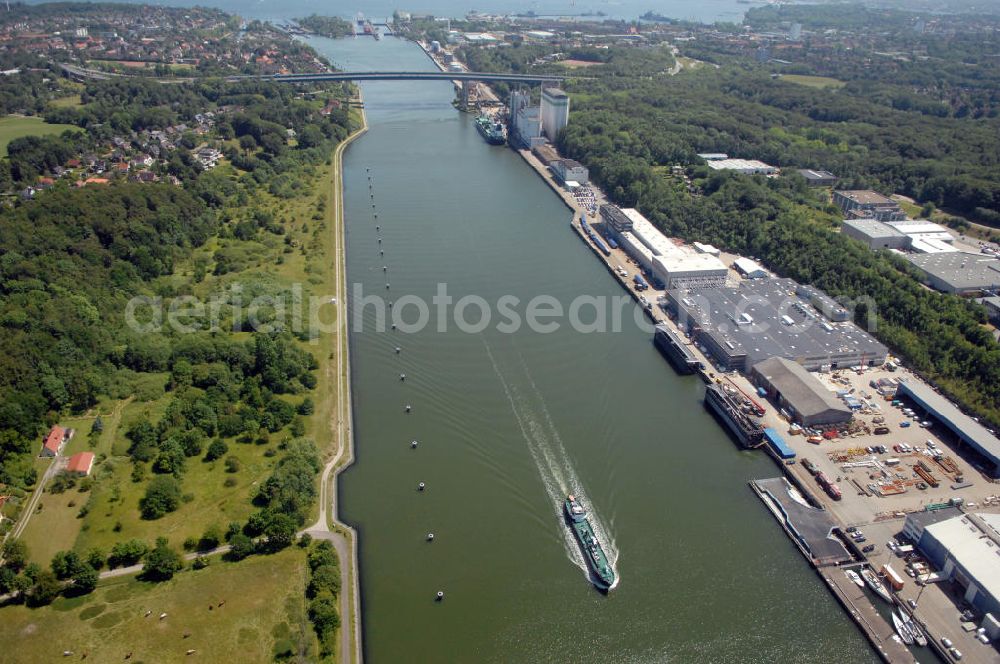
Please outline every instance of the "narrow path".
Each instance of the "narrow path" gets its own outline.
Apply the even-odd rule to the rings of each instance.
[[[313,538],[330,540],[339,555],[341,574],[340,612],[341,618],[339,663],[362,662],[361,645],[359,588],[357,570],[357,541],[356,532],[338,519],[336,481],[339,474],[352,463],[354,458],[351,419],[347,318],[346,259],[343,197],[342,156],[346,147],[368,129],[366,114],[361,110],[362,126],[337,147],[334,157],[333,186],[333,223],[335,258],[334,283],[338,306],[336,363],[328,363],[327,378],[335,381],[336,403],[331,415],[337,450],[322,471],[317,522],[305,529]]]
[[[7,539],[13,540],[19,538],[27,526],[43,494],[46,484],[65,466],[68,461],[66,457],[60,455],[52,458],[51,462],[38,483],[38,485],[23,509],[14,528],[8,534]]]

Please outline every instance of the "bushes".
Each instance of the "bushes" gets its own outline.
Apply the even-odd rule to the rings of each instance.
[[[149,482],[146,492],[139,504],[140,510],[143,518],[152,520],[160,518],[166,514],[177,509],[181,499],[180,485],[173,476],[164,475],[155,477]]]
[[[308,563],[311,571],[310,580],[306,589],[306,595],[309,599],[308,614],[320,643],[322,654],[327,655],[333,652],[335,646],[334,639],[336,631],[341,624],[336,600],[341,589],[339,561],[336,551],[330,541],[324,540],[316,543],[308,553]]]
[[[228,446],[222,439],[216,439],[209,445],[204,458],[207,461],[213,461],[223,457],[228,451]]]
[[[111,568],[130,566],[136,564],[145,556],[149,549],[148,545],[141,540],[133,539],[124,542],[120,542],[114,545],[108,558],[108,566]]]
[[[144,580],[159,581],[169,580],[177,572],[183,568],[183,563],[180,555],[168,545],[168,540],[164,537],[158,537],[155,546],[147,555],[141,576]]]

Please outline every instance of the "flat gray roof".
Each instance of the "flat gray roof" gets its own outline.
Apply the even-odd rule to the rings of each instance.
[[[833,410],[850,415],[851,410],[801,365],[781,357],[774,357],[753,365],[753,370],[767,380],[770,385],[804,417],[814,416]]]
[[[957,290],[1000,287],[1000,260],[985,255],[960,252],[949,252],[933,254],[910,255],[906,258],[919,269]]]
[[[899,388],[902,394],[908,396],[929,412],[938,420],[964,441],[982,453],[1000,468],[1000,440],[982,425],[965,414],[944,397],[922,382],[912,380],[899,383]]]
[[[885,346],[852,323],[829,323],[813,306],[796,294],[799,285],[789,278],[744,280],[738,288],[696,288],[675,290],[670,293],[680,309],[698,323],[703,333],[712,337],[720,348],[728,348],[731,356],[746,354],[749,365],[771,357],[808,358],[833,354],[864,353],[873,359],[884,358],[888,352]],[[739,316],[749,317],[750,321],[737,322]],[[793,322],[782,321],[784,315]]]
[[[866,219],[845,219],[842,223],[843,226],[852,228],[862,233],[867,237],[873,238],[902,237],[905,235],[895,228],[877,220],[865,218]]]
[[[950,555],[974,579],[977,586],[994,598],[1000,599],[1000,567],[997,556],[998,549],[994,539],[1000,535],[997,531],[996,516],[984,514],[967,514],[928,526],[927,531],[947,548]]]
[[[877,192],[870,190],[842,190],[834,192],[834,194],[842,196],[856,203],[863,205],[897,205],[895,201]]]
[[[802,169],[798,169],[797,172],[807,179],[831,179],[829,178],[837,179],[833,173],[824,170]]]
[[[950,519],[963,514],[957,506],[949,506],[944,508],[931,510],[925,510],[917,512],[908,513],[906,517],[907,521],[914,522],[924,527]]]

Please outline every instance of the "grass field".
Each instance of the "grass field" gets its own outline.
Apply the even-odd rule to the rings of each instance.
[[[31,135],[39,135],[58,134],[68,129],[79,129],[73,125],[59,124],[46,124],[42,118],[10,115],[0,119],[0,156],[7,156],[7,145],[14,139]]]
[[[702,67],[706,64],[702,61],[687,57],[681,56],[677,56],[676,59],[683,69],[687,69],[692,70],[697,69]]]
[[[602,62],[580,60],[574,59],[565,59],[567,60],[562,60],[557,63],[562,66],[571,69],[585,68],[602,65]]]
[[[829,77],[790,74],[781,76],[779,80],[809,87],[820,88],[838,89],[846,86],[845,82]]]
[[[76,107],[82,105],[82,100],[80,94],[75,94],[66,97],[62,97],[51,101],[51,105],[57,107]]]
[[[17,647],[0,655],[0,661],[42,662],[63,660],[63,651],[73,651],[72,661],[79,661],[86,652],[89,662],[119,662],[131,651],[131,662],[191,662],[272,662],[275,642],[280,639],[309,654],[315,655],[314,638],[304,613],[304,590],[308,574],[303,551],[295,547],[274,555],[252,557],[238,563],[225,563],[215,558],[207,569],[181,572],[171,581],[154,585],[131,578],[102,582],[94,593],[85,597],[56,600],[51,606],[34,609],[14,605],[3,609],[0,624],[0,641]],[[196,650],[191,657],[185,655],[188,650]]]
[[[47,566],[56,552],[72,549],[83,524],[83,519],[78,518],[78,514],[89,498],[89,493],[79,492],[77,487],[60,494],[45,493],[40,500],[42,510],[34,515],[19,538],[27,544],[31,560]]]

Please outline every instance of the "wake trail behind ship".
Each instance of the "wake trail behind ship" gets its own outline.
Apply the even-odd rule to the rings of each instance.
[[[582,554],[569,528],[563,526],[563,505],[567,494],[573,494],[587,507],[591,524],[602,544],[609,562],[614,570],[618,557],[618,549],[582,485],[574,469],[542,396],[533,379],[523,358],[519,355],[521,373],[525,376],[528,389],[527,394],[505,378],[488,343],[483,339],[484,346],[494,371],[498,378],[541,478],[562,535],[567,555],[588,577],[590,573]]]

